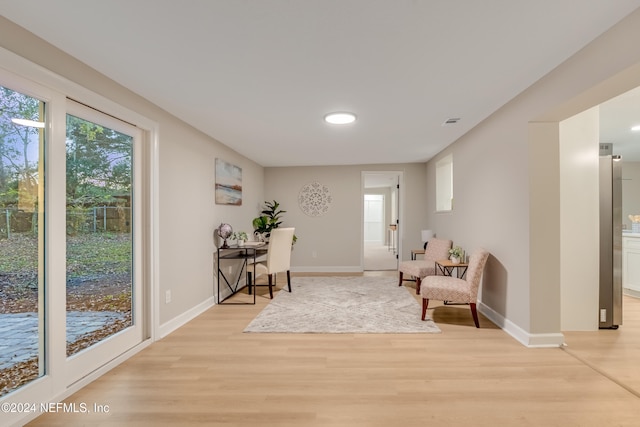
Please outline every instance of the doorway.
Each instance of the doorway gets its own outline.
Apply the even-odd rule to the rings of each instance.
[[[400,193],[402,172],[363,172],[362,177],[362,230],[363,242],[362,240],[363,270],[370,271],[397,270],[400,250],[400,224],[401,200]]]
[[[640,150],[637,146],[637,136],[631,129],[640,110],[640,90],[636,88],[577,114],[560,122],[560,183],[561,201],[560,205],[561,237],[561,330],[566,331],[594,330],[621,322],[619,308],[612,313],[612,307],[605,308],[599,300],[601,287],[600,266],[601,261],[599,224],[602,215],[599,197],[607,186],[602,188],[599,179],[599,154],[609,154],[621,156],[622,172],[622,212],[616,212],[616,222],[623,219],[623,225],[630,226],[628,215],[638,208],[629,205],[640,187],[633,188],[634,182],[631,177],[635,168],[640,171]],[[579,188],[593,188],[595,191],[575,191]],[[617,300],[624,300],[621,293],[615,291]],[[626,235],[619,229],[616,233],[616,238]],[[620,246],[618,242],[615,252],[619,254]],[[599,148],[606,148],[605,153],[599,153]],[[613,272],[620,272],[620,267],[616,267]],[[594,262],[584,263],[585,258]],[[612,215],[610,205],[607,214]]]
[[[623,324],[624,310],[624,302],[629,301],[629,297],[636,298],[640,296],[635,290],[640,289],[637,279],[633,277],[633,270],[628,268],[631,264],[628,261],[629,252],[624,250],[636,241],[638,235],[632,232],[633,223],[630,217],[640,211],[640,200],[637,196],[640,190],[640,147],[637,142],[640,132],[638,128],[638,116],[640,112],[640,87],[637,87],[599,104],[599,138],[601,154],[605,154],[608,149],[611,155],[618,158],[617,164],[621,171],[619,186],[617,190],[620,203],[614,204],[613,218],[614,227],[614,257],[619,257],[614,263],[615,290],[613,294],[618,313],[614,312],[600,320],[600,327],[608,327],[617,323]],[[606,305],[601,303],[601,309]]]

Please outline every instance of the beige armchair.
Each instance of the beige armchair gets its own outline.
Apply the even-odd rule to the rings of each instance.
[[[293,239],[295,228],[278,228],[271,231],[267,248],[267,258],[265,263],[255,263],[256,277],[262,274],[267,274],[270,298],[273,299],[273,287],[275,284],[275,274],[279,272],[286,272],[287,276],[288,291],[291,292],[290,265],[291,254]],[[253,264],[250,264],[247,269],[248,273],[247,285],[251,290],[252,274]]]
[[[422,320],[425,320],[426,312],[430,298],[440,301],[448,301],[456,303],[469,303],[474,322],[476,327],[479,328],[479,324],[476,307],[478,293],[483,272],[489,253],[483,249],[479,249],[471,255],[465,279],[460,279],[456,277],[436,275],[427,277],[423,280],[420,294],[422,297]]]
[[[431,238],[425,249],[424,258],[420,260],[404,261],[400,263],[398,268],[399,274],[399,286],[401,286],[403,281],[403,275],[406,274],[415,277],[416,285],[416,294],[420,294],[421,282],[424,277],[435,274],[435,262],[441,260],[449,258],[449,251],[452,247],[452,241],[443,239]]]

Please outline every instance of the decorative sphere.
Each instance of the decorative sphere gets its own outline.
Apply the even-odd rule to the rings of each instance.
[[[225,223],[221,223],[219,227],[216,230],[217,234],[223,239],[227,239],[232,235],[233,231],[231,225]]]

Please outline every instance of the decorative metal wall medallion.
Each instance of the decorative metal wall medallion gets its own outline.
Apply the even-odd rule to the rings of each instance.
[[[323,215],[327,213],[330,207],[332,201],[332,197],[327,186],[314,182],[315,183],[306,184],[301,190],[298,197],[298,202],[301,209],[305,214],[314,217]]]

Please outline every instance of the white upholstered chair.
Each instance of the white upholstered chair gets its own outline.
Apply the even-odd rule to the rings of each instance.
[[[456,277],[437,275],[426,277],[422,282],[420,293],[422,297],[422,320],[425,320],[426,311],[428,307],[429,300],[432,299],[457,303],[469,303],[475,326],[479,329],[479,324],[476,307],[477,297],[484,268],[490,252],[480,248],[471,255],[466,273],[465,279],[460,279]]]
[[[398,268],[399,276],[399,282],[398,286],[402,285],[404,273],[405,274],[415,277],[416,285],[416,294],[420,294],[421,283],[422,279],[428,276],[435,274],[435,262],[439,260],[449,259],[449,251],[452,247],[452,240],[433,238],[428,241],[425,251],[423,259],[419,260],[404,261],[400,263]]]
[[[291,293],[290,266],[291,253],[295,228],[290,228],[277,228],[271,231],[267,248],[267,257],[265,263],[255,263],[256,277],[262,274],[267,274],[270,298],[273,298],[273,288],[275,280],[275,274],[279,272],[286,272],[288,289]],[[251,287],[251,276],[253,265],[251,264],[247,267],[248,273],[248,286]]]

